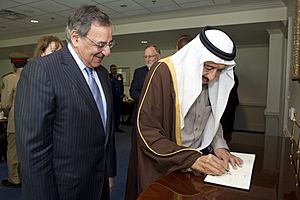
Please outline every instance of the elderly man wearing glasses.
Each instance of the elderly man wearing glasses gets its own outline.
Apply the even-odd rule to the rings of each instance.
[[[133,113],[133,119],[134,121],[136,114],[135,116],[137,106],[142,88],[144,83],[145,78],[152,65],[160,59],[160,49],[154,44],[152,44],[145,47],[144,54],[145,66],[138,68],[134,71],[134,74],[133,79],[131,83],[130,90],[130,95],[135,102],[135,105]]]
[[[66,31],[67,45],[62,49],[42,58],[38,58],[25,67],[19,81],[15,104],[15,112],[17,147],[18,154],[21,162],[22,182],[23,192],[22,196],[24,200],[57,199],[87,199],[91,200],[102,199],[109,199],[113,184],[113,178],[116,174],[116,155],[114,139],[112,113],[113,108],[111,88],[108,71],[101,64],[102,60],[110,55],[114,42],[112,38],[112,27],[109,17],[96,6],[82,6],[69,16]]]

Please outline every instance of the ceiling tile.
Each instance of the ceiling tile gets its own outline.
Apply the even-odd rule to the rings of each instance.
[[[53,1],[59,3],[69,6],[67,7],[75,8],[79,8],[80,6],[85,4],[86,5],[94,5],[98,4],[94,1],[90,0],[71,0],[73,1],[67,0],[55,0]]]
[[[180,8],[179,6],[174,4],[174,5],[165,6],[155,7],[149,8],[150,11],[154,13],[159,12],[167,11],[171,11],[180,9]]]
[[[1,18],[0,19],[0,25],[1,27],[2,23],[9,22],[11,21],[9,19]]]
[[[40,21],[44,21],[53,23],[58,24],[65,24],[67,22],[67,18],[65,17],[63,17],[53,13],[49,13],[51,14],[41,15],[37,16],[36,19],[38,19]]]
[[[73,11],[74,13],[75,9],[67,9],[67,10],[55,12],[55,14],[59,15],[60,16],[65,17],[66,22],[68,17]]]
[[[174,5],[178,5],[172,0],[165,0],[161,1],[163,0],[157,1],[159,0],[154,1],[146,0],[133,0],[133,1],[142,6],[147,8],[158,7],[163,7],[161,6],[165,7],[167,6],[174,7]],[[156,3],[153,3],[154,2]]]
[[[16,7],[15,7],[10,10],[14,11],[28,16],[34,16],[43,14],[45,13],[41,10],[25,5],[20,6]]]
[[[0,9],[6,9],[12,7],[22,5],[20,3],[14,2],[10,0],[1,0],[0,3]]]
[[[66,6],[62,4],[57,3],[53,1],[38,1],[40,2],[36,2],[28,4],[29,5],[35,8],[46,11],[47,12],[54,12],[64,10],[66,10],[70,8],[70,6]]]
[[[137,10],[144,9],[143,7],[136,3],[130,0],[119,0],[121,1],[117,1],[111,2],[103,3],[104,6],[112,9],[121,13],[125,13],[125,12]],[[121,5],[126,5],[126,7],[121,7]]]
[[[185,0],[183,1],[187,1],[183,3],[179,3],[180,7],[185,8],[193,8],[197,7],[206,6],[214,5],[212,1],[210,0],[205,0],[194,2],[187,2],[189,0]]]
[[[11,0],[15,2],[17,2],[22,4],[27,4],[32,2],[36,2],[39,1],[39,0]],[[41,1],[41,0],[40,0]]]
[[[23,32],[24,30],[23,28],[25,27],[30,27],[27,25],[31,25],[31,23],[30,23],[28,18],[25,19],[17,20],[4,23],[2,24],[8,28],[6,29],[16,29],[16,26],[19,30],[19,27],[20,29],[21,27]]]
[[[122,14],[125,16],[132,16],[145,14],[150,13],[148,14],[152,13],[148,10],[144,9],[140,9],[138,10],[130,10],[130,12],[123,12]]]
[[[116,18],[124,16],[122,14],[115,11],[102,5],[98,5],[99,8],[104,12],[111,18]]]
[[[222,4],[231,3],[231,0],[214,0],[214,2],[217,6],[217,4]]]
[[[198,2],[200,6],[203,2],[209,1],[207,0],[174,0],[175,2],[179,4],[188,3],[193,3]],[[213,3],[212,0],[208,0],[212,3]]]
[[[121,1],[119,0],[92,0],[101,4],[111,2]]]

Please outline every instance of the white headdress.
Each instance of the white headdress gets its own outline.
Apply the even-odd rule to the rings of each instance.
[[[172,56],[171,59],[174,64],[176,74],[180,107],[180,116],[181,130],[184,126],[184,118],[187,114],[190,108],[202,91],[202,75],[204,62],[209,61],[220,64],[226,64],[226,69],[222,71],[218,79],[214,79],[208,83],[208,92],[212,110],[202,136],[203,139],[201,143],[200,149],[207,147],[211,142],[217,131],[220,119],[225,109],[230,91],[234,84],[233,68],[235,64],[234,60],[236,52],[234,43],[230,37],[227,34],[220,30],[212,27],[205,27],[200,34]]]

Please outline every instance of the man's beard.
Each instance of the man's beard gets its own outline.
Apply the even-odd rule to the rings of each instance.
[[[148,63],[146,64],[149,69],[151,68],[152,64]]]

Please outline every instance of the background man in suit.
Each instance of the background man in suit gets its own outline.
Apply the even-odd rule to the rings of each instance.
[[[118,74],[117,71],[117,66],[114,64],[113,63],[110,67],[110,69],[111,73],[109,74],[112,88],[113,99],[114,117],[114,131],[117,132],[125,132],[119,128],[120,122],[120,118],[122,107],[122,103],[124,95],[124,91],[123,78],[122,74]]]
[[[8,113],[7,136],[7,159],[8,175],[8,179],[2,180],[2,184],[3,186],[16,188],[21,186],[20,164],[17,156],[16,147],[15,131],[14,112],[14,103],[16,92],[16,88],[23,68],[27,63],[28,56],[23,53],[19,52],[14,52],[9,55],[9,57],[13,66],[14,72],[7,75],[3,77],[3,80],[1,94],[1,105],[3,110],[7,110],[9,114]]]
[[[141,67],[136,69],[134,72],[134,74],[132,82],[130,88],[130,95],[133,100],[134,98],[135,104],[135,105],[133,113],[133,120],[135,120],[137,106],[141,92],[144,82],[146,76],[152,65],[160,59],[160,50],[156,45],[152,44],[147,46],[146,47],[144,50],[144,58],[146,66]]]
[[[146,47],[144,51],[144,57],[146,66],[141,67],[135,70],[133,79],[130,88],[130,95],[134,100],[135,101],[132,118],[134,127],[135,127],[136,121],[136,116],[139,99],[143,86],[146,76],[152,65],[160,59],[160,50],[156,45],[152,44],[147,46]],[[134,188],[138,186],[137,181],[136,174],[136,170],[135,166],[132,165],[136,164],[133,161],[137,160],[136,155],[136,132],[135,128],[133,128],[132,132],[131,143],[132,143],[130,156],[129,161],[129,165],[128,169],[127,178],[126,190],[125,199],[136,199],[136,196],[129,192],[128,193],[130,187]]]
[[[116,157],[112,119],[112,97],[108,71],[100,64],[105,56],[109,56],[114,43],[112,39],[112,27],[109,17],[96,6],[82,6],[69,16],[66,31],[67,45],[62,49],[44,57],[38,58],[24,68],[17,89],[15,109],[17,149],[21,163],[23,200],[48,200],[53,199],[76,200],[87,199],[92,200],[109,199],[109,192],[113,184],[113,178],[116,174]]]

